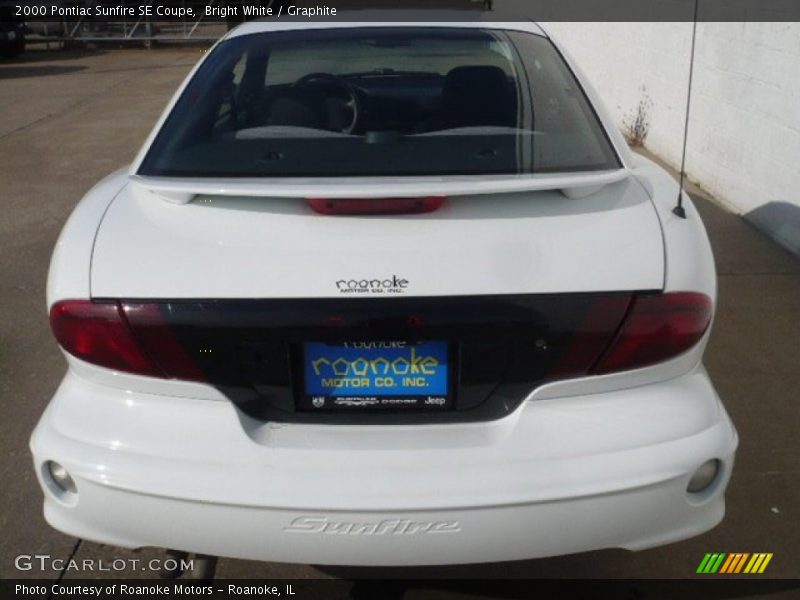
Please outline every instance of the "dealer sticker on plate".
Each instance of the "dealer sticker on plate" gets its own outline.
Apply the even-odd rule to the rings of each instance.
[[[450,409],[452,400],[449,389],[448,343],[443,341],[410,342],[400,341],[366,341],[362,342],[326,343],[316,342],[305,343],[303,357],[304,392],[300,408],[311,410],[430,409]]]

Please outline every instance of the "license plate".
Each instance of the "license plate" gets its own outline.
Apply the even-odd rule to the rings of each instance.
[[[334,343],[308,342],[303,345],[303,380],[304,388],[299,408],[306,410],[393,410],[397,411],[418,410],[441,410],[452,408],[452,395],[450,391],[450,366],[448,344],[443,341],[410,342],[400,341],[356,342]]]

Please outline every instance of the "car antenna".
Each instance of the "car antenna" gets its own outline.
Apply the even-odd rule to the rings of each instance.
[[[694,0],[694,11],[690,62],[684,130],[683,141],[679,187],[677,203],[672,212],[680,218],[686,219],[686,213],[683,204],[683,199],[685,175],[685,169],[690,113],[692,89],[694,69],[696,42],[698,15],[699,0]]]

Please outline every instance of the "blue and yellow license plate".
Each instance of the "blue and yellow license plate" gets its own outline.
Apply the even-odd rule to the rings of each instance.
[[[443,341],[411,342],[397,341],[371,342],[334,343],[311,342],[303,344],[303,393],[300,408],[310,410],[439,410],[451,408],[450,375],[448,344]]]

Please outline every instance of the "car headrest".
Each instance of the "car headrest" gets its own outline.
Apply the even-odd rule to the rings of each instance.
[[[500,125],[514,126],[516,120],[516,115],[512,84],[504,71],[496,66],[476,66],[455,67],[446,76],[442,93],[444,111],[448,119],[460,126]]]

